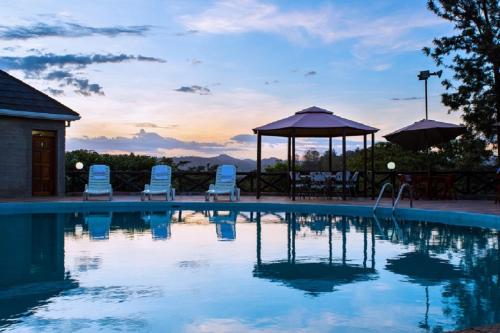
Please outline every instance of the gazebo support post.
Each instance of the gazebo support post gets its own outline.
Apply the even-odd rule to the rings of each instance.
[[[257,138],[257,180],[256,178],[257,188],[256,195],[257,199],[259,199],[261,195],[261,150],[262,138],[260,133],[258,133]]]
[[[331,172],[332,172],[332,158],[333,160],[332,151],[332,137],[329,137],[329,145],[328,162],[328,171]]]
[[[291,138],[289,135],[288,139],[287,152],[287,176],[286,174],[287,183],[288,195],[290,198],[291,194],[291,180],[290,173],[292,168],[291,167]]]
[[[364,151],[363,149],[364,158],[363,185],[364,196],[367,197],[367,193],[368,167],[368,161],[367,142],[367,136],[365,133],[363,136]]]
[[[291,150],[292,158],[292,201],[295,201],[296,197],[296,163],[295,148],[296,150],[295,141],[295,136],[292,136],[292,152]]]
[[[371,199],[374,200],[375,198],[375,178],[374,167],[375,161],[374,163],[375,157],[374,158],[375,151],[375,145],[374,147],[375,141],[375,133],[372,133],[371,136]]]
[[[346,181],[347,183],[346,174],[346,137],[345,128],[343,129],[342,138],[342,173],[343,171],[342,180],[342,199],[346,201]]]

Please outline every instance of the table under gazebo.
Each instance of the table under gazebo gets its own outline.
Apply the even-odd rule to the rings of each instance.
[[[284,137],[288,138],[287,152],[288,168],[288,174],[291,174],[291,194],[292,200],[295,200],[296,194],[296,138],[329,138],[329,171],[332,172],[332,138],[338,137],[342,137],[342,197],[345,201],[346,195],[346,173],[347,169],[346,150],[346,138],[353,136],[363,136],[364,156],[364,169],[363,171],[364,189],[365,196],[367,192],[368,159],[367,144],[367,136],[371,134],[371,195],[374,199],[374,153],[375,133],[379,130],[361,123],[337,116],[333,112],[314,106],[295,113],[291,116],[254,129],[253,130],[257,137],[257,198],[261,197],[261,171],[262,149],[262,136]]]

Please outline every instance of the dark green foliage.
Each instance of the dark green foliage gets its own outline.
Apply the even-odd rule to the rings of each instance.
[[[482,170],[488,168],[486,161],[491,156],[491,152],[485,149],[485,145],[484,141],[466,136],[457,140],[454,140],[430,152],[414,152],[405,150],[398,145],[387,142],[380,142],[375,144],[375,171],[382,172],[387,170],[387,163],[393,161],[396,165],[396,171],[428,171],[429,167],[434,171],[469,170],[467,171]],[[297,158],[297,169],[305,171],[328,171],[328,151],[321,155],[316,151],[307,151],[301,159]],[[347,169],[360,171],[364,170],[364,152],[361,148],[356,150],[346,152],[347,160]],[[342,157],[333,153],[332,170],[337,171],[342,170]],[[265,170],[270,172],[287,171],[287,166],[286,161]],[[368,170],[370,170],[371,149],[368,147]]]
[[[84,150],[74,150],[76,151],[66,152],[66,171],[75,171],[75,165],[77,162],[81,162],[85,165],[83,170],[88,170],[89,166],[93,164],[104,164],[110,166],[111,170],[130,171],[149,171],[155,164],[163,164],[170,165],[174,170],[178,168],[172,161],[172,159],[164,157],[154,157],[145,155],[125,154],[116,155],[106,154],[100,154],[94,151]]]
[[[475,140],[479,138],[491,143],[495,141],[494,135],[496,134],[493,123],[500,120],[500,6],[498,0],[428,0],[428,8],[438,16],[454,25],[456,35],[434,39],[432,48],[424,48],[424,53],[432,57],[438,66],[450,69],[453,73],[452,79],[445,79],[442,83],[447,91],[442,97],[443,103],[453,111],[462,111],[464,120],[470,133],[468,138]]]

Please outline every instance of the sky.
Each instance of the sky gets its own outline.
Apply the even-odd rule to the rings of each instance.
[[[423,82],[416,78],[420,70],[437,70],[433,61],[422,53],[422,47],[431,45],[433,38],[452,34],[452,27],[426,9],[426,0],[280,1],[248,0],[167,1],[153,0],[91,1],[3,0],[0,15],[0,68],[45,92],[79,113],[82,120],[73,122],[67,130],[67,150],[86,149],[114,153],[131,152],[170,157],[187,155],[210,156],[225,154],[240,158],[255,158],[255,138],[251,129],[313,106],[322,107],[342,116],[380,129],[376,139],[384,142],[383,135],[424,118]],[[450,114],[440,102],[443,89],[436,77],[429,80],[429,101],[430,119],[460,123],[460,113]],[[286,157],[285,140],[264,137],[263,157]],[[299,153],[309,149],[325,150],[327,140],[297,139]],[[348,142],[351,149],[362,146],[362,138],[352,137]],[[340,152],[340,141],[334,140],[334,148]],[[452,73],[445,71],[443,77],[450,77]]]

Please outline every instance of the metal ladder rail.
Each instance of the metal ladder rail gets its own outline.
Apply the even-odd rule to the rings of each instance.
[[[373,207],[374,214],[379,205],[383,195],[387,187],[390,187],[392,195],[391,194],[392,200],[392,206],[394,207],[395,202],[394,195],[394,188],[391,183],[385,183],[382,187],[379,193],[379,195],[375,204]]]
[[[404,189],[407,188],[408,190],[409,195],[410,199],[410,208],[413,208],[413,196],[410,184],[406,183],[405,183],[400,187],[398,195],[395,202],[394,201],[393,206],[392,213],[394,214],[401,199],[404,192]]]

